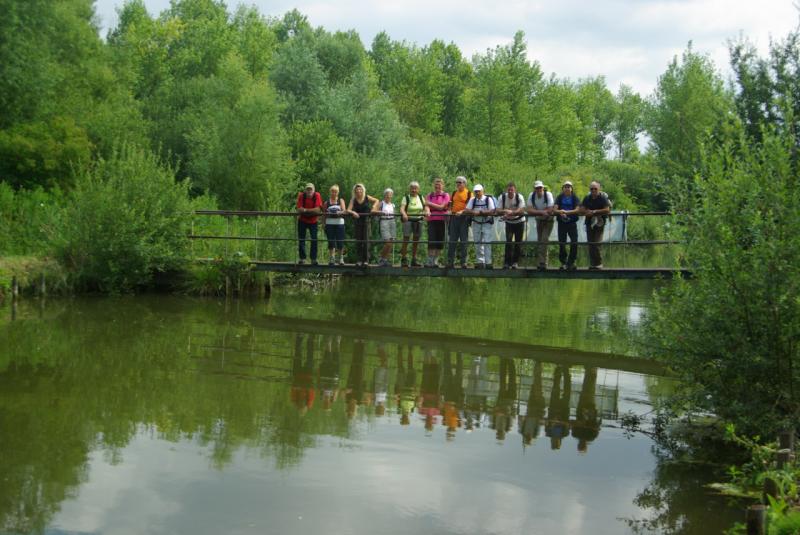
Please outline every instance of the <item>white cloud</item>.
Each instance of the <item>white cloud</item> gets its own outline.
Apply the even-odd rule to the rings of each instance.
[[[762,52],[767,50],[770,38],[781,38],[798,25],[798,11],[791,0],[765,0],[761,2],[732,2],[726,0],[608,0],[601,2],[566,0],[557,3],[540,0],[500,2],[481,0],[466,2],[453,0],[433,1],[419,0],[362,2],[358,0],[342,0],[338,2],[246,0],[245,4],[255,4],[266,16],[279,17],[294,7],[305,14],[314,26],[321,26],[330,31],[355,29],[367,48],[377,33],[384,30],[394,39],[425,45],[435,39],[456,43],[466,57],[510,42],[516,30],[524,30],[528,41],[530,59],[539,61],[545,72],[574,79],[605,74],[610,89],[614,90],[623,82],[644,94],[649,93],[673,56],[680,53],[691,39],[697,52],[709,54],[721,72],[727,72],[727,42],[741,34],[754,41]],[[97,0],[97,10],[106,29],[114,25],[117,19],[113,8],[123,0]],[[168,0],[144,0],[152,14],[157,14],[168,6]]]

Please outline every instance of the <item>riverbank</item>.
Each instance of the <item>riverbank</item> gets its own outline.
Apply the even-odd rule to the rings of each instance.
[[[49,293],[66,293],[68,286],[68,273],[61,264],[52,258],[29,256],[13,256],[0,259],[0,302],[11,297],[15,292],[22,295],[41,295]]]

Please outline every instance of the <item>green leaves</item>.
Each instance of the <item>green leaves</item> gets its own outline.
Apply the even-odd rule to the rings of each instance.
[[[150,282],[154,273],[177,268],[184,262],[189,220],[188,183],[175,183],[173,169],[163,166],[151,153],[124,145],[107,160],[100,160],[93,169],[80,175],[61,215],[61,221],[53,240],[53,248],[58,259],[71,270],[76,285],[82,289],[106,292],[127,292]]]

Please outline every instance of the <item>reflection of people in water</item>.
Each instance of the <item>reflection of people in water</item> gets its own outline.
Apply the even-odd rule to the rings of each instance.
[[[487,396],[489,389],[489,384],[487,358],[480,356],[475,356],[473,360],[468,379],[467,384],[464,415],[464,425],[466,430],[470,431],[481,426],[481,422],[486,405]]]
[[[538,437],[545,410],[546,403],[544,397],[542,379],[542,363],[537,361],[534,365],[532,381],[527,403],[526,415],[519,418],[519,430],[522,436],[523,444],[525,446],[531,445],[534,439]]]
[[[419,414],[425,417],[425,429],[431,432],[436,421],[436,417],[440,414],[440,365],[432,350],[426,348],[423,362],[422,377],[418,410]]]
[[[414,410],[416,395],[416,372],[414,368],[414,362],[412,349],[410,345],[407,348],[407,360],[404,364],[402,352],[402,346],[398,345],[397,362],[397,377],[395,385],[395,393],[400,414],[400,421],[401,425],[409,425],[410,421],[410,413]]]
[[[578,440],[578,444],[577,448],[579,452],[585,453],[590,443],[598,436],[601,424],[601,420],[598,416],[595,398],[595,394],[597,378],[597,369],[593,367],[586,367],[581,392],[578,401],[575,420],[572,425],[572,436]]]
[[[365,346],[365,341],[360,339],[355,339],[353,343],[353,355],[347,381],[346,398],[346,411],[348,418],[352,418],[355,414],[358,405],[362,403],[365,391],[364,368]]]
[[[569,367],[560,365],[555,368],[548,412],[545,424],[545,432],[546,436],[550,437],[551,445],[551,449],[560,449],[563,436],[569,435],[569,423],[570,409],[569,404],[571,392],[571,380],[569,371]]]
[[[314,345],[315,340],[313,335],[308,335],[306,347],[306,357],[304,360],[302,354],[303,339],[304,335],[299,333],[295,335],[295,344],[292,365],[292,382],[290,392],[291,399],[302,415],[313,406],[315,393],[312,382],[313,375]]]
[[[375,411],[376,416],[382,416],[385,414],[388,388],[388,361],[385,344],[379,341],[377,349],[379,359],[378,366],[374,369],[373,376],[373,392]]]
[[[493,427],[496,432],[496,439],[502,441],[507,433],[511,428],[515,410],[517,380],[514,360],[509,357],[500,357],[499,384],[499,388],[497,400],[493,413]]]
[[[341,336],[328,336],[326,342],[321,363],[319,369],[318,386],[322,400],[323,409],[330,410],[338,395],[339,387]]]
[[[446,440],[453,440],[455,435],[456,429],[461,426],[461,421],[459,412],[464,402],[463,373],[463,357],[459,352],[456,357],[455,369],[453,369],[451,354],[447,352],[444,359],[442,388],[444,393],[443,416],[443,423],[446,427]]]

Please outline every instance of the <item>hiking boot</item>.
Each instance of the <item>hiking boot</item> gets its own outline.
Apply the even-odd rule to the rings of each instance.
[[[468,267],[468,266],[467,262],[462,262],[460,265],[461,269],[467,269]]]
[[[567,265],[565,264],[561,264],[559,268],[560,271],[566,271],[567,269]]]
[[[475,263],[474,265],[474,269],[483,269],[485,268],[485,264],[483,263]]]
[[[574,264],[569,264],[571,265],[567,265],[567,271],[575,271],[577,270],[577,266]]]
[[[537,270],[540,271],[546,271],[547,268],[545,264],[540,264],[537,266]],[[563,269],[563,265],[562,268],[560,269]]]
[[[519,267],[518,263],[514,263],[511,265],[511,269],[518,269]]]
[[[413,267],[422,267],[422,264],[419,263],[416,259],[417,258],[412,258],[412,260],[410,266]]]
[[[334,266],[335,264],[335,259],[332,257],[331,257],[328,262],[329,267],[330,266]]]
[[[343,266],[344,264],[345,266],[345,261],[343,257],[341,257],[339,261],[339,265]]]
[[[318,266],[319,264],[317,260],[313,260],[311,263],[312,266]]]
[[[409,264],[408,261],[407,257],[402,257],[400,263],[401,267],[408,267]]]
[[[455,267],[455,266],[454,262],[448,262],[445,267],[447,268],[445,269],[454,269]]]
[[[589,267],[589,270],[598,271],[596,270],[601,270],[603,269],[603,265],[601,263],[600,265],[592,266]]]
[[[306,260],[304,259],[299,259],[297,263],[299,265],[304,265],[306,262]]]
[[[487,263],[486,265],[485,263],[485,269],[490,270],[494,269],[493,268],[493,265],[491,263]]]
[[[502,269],[511,269],[512,266],[509,264],[504,264]]]

